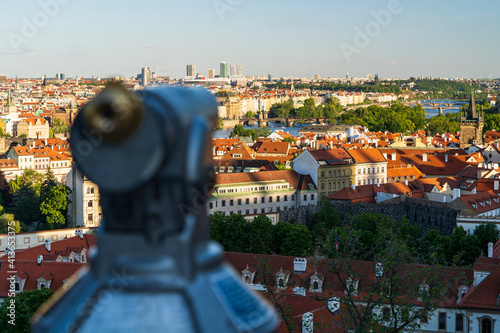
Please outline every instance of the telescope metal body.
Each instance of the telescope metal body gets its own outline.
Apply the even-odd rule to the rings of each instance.
[[[133,93],[118,85],[111,85],[83,109],[75,120],[71,135],[71,143],[74,160],[80,170],[100,188],[103,219],[98,236],[98,250],[91,258],[91,267],[79,271],[73,285],[65,291],[58,291],[33,318],[32,332],[218,332],[273,332],[277,325],[276,316],[270,305],[248,289],[230,266],[223,262],[221,245],[209,240],[209,225],[206,208],[213,168],[211,152],[212,132],[217,116],[217,105],[213,96],[203,89],[171,88],[156,88]]]

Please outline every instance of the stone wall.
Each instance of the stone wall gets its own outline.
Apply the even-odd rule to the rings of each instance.
[[[34,139],[18,138],[12,138],[0,137],[0,152],[1,154],[5,154],[9,151],[11,147],[16,146],[22,146],[31,145],[38,140]]]
[[[350,219],[359,213],[378,213],[386,215],[395,220],[399,220],[404,216],[413,224],[421,227],[424,233],[429,229],[435,229],[444,235],[451,235],[456,224],[456,218],[458,211],[452,208],[447,204],[429,201],[424,199],[412,198],[403,196],[378,204],[353,203],[341,201],[331,201],[330,203],[337,211],[342,222],[349,223]],[[290,221],[293,217],[300,224],[310,227],[312,222],[312,217],[314,213],[320,209],[322,204],[315,205],[303,206],[299,208],[280,212],[280,221]]]

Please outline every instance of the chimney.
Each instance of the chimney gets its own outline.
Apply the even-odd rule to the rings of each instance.
[[[408,185],[408,180],[406,179],[405,178],[404,183],[407,187]]]
[[[499,180],[495,180],[494,183],[494,191],[498,191],[499,189]]]
[[[294,261],[294,271],[297,272],[305,272],[307,267],[307,259],[305,258],[295,258]]]
[[[37,259],[37,265],[41,265],[41,264],[43,261],[43,255],[39,255]]]
[[[212,153],[214,157],[216,154],[216,148],[214,145],[212,151],[213,149]]]
[[[356,187],[353,183],[351,186],[352,191],[353,190],[357,189],[356,188]]]
[[[454,188],[453,191],[453,200],[458,199],[456,198],[460,198],[461,194],[460,189],[458,188]]]
[[[306,312],[302,317],[302,333],[313,333],[314,322],[313,321],[313,314],[310,312]]]
[[[75,236],[79,236],[81,240],[82,238],[83,240],[83,230],[81,229],[77,229],[75,232]]]
[[[46,239],[45,242],[45,247],[48,252],[52,251],[51,250],[51,241],[50,239]]]
[[[493,244],[494,243],[490,242],[488,244],[488,257],[491,258],[493,257]]]
[[[448,154],[445,154],[445,161],[447,164],[448,160]]]
[[[427,153],[423,153],[422,157],[422,161],[425,162],[429,161],[427,159]]]
[[[395,161],[396,159],[396,153],[392,153],[391,156],[391,160]]]

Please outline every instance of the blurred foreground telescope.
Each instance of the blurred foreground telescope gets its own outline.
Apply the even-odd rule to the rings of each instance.
[[[85,333],[108,332],[273,332],[277,325],[277,318],[269,305],[245,287],[241,280],[222,259],[222,249],[220,245],[209,240],[209,226],[206,210],[212,165],[211,145],[213,128],[217,117],[217,105],[212,95],[203,89],[157,88],[134,93],[117,84],[110,84],[78,114],[71,132],[71,144],[74,161],[85,175],[99,186],[104,217],[98,237],[98,251],[92,258],[90,268],[79,272],[75,283],[65,291],[58,291],[33,318],[32,332],[81,332]]]

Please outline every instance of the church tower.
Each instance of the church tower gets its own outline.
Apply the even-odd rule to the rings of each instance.
[[[7,103],[4,105],[3,112],[5,114],[15,113],[17,108],[16,107],[12,101],[11,91],[9,88],[8,92]]]
[[[467,113],[465,116],[462,113],[460,120],[460,148],[466,148],[474,144],[482,144],[484,121],[484,113],[482,116],[476,109],[476,107],[473,93],[471,91],[471,96]]]

